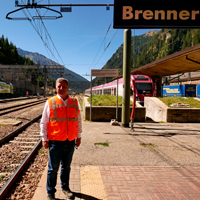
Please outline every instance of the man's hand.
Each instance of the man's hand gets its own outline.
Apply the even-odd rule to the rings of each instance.
[[[77,138],[76,141],[76,147],[79,147],[81,143],[81,138]]]
[[[47,141],[43,141],[42,143],[43,147],[48,148],[49,146],[49,142]]]

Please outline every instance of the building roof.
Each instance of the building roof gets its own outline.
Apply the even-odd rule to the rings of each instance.
[[[135,69],[130,73],[133,74],[141,74],[146,75],[152,77],[159,75],[157,76],[165,76],[188,72],[199,70],[200,70],[200,44],[198,44],[194,46],[172,54],[160,59],[140,67]]]

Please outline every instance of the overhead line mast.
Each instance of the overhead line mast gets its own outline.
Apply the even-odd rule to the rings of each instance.
[[[15,7],[20,7],[20,8],[11,12],[9,12],[6,16],[7,19],[12,20],[32,20],[29,18],[13,18],[9,17],[9,15],[21,10],[26,9],[32,9],[43,8],[49,10],[50,10],[59,14],[59,16],[44,16],[40,17],[34,16],[32,18],[33,20],[38,19],[56,19],[61,18],[63,17],[61,13],[62,12],[71,12],[71,7],[74,6],[106,6],[106,10],[109,10],[110,8],[110,6],[114,6],[114,4],[38,4],[33,0],[31,5],[30,0],[28,0],[27,5],[19,5],[19,1],[17,0],[15,0]],[[54,10],[48,7],[60,7],[60,12],[56,10]],[[66,8],[67,9],[62,9],[62,8]]]
[[[53,7],[60,6],[58,7],[63,6],[104,6],[108,7],[110,6],[114,6],[114,4],[43,4],[31,3],[33,4],[29,4],[27,5],[31,8],[39,8],[43,6],[51,6]],[[15,6],[18,7],[23,7],[26,5],[18,5],[18,3],[16,3]]]

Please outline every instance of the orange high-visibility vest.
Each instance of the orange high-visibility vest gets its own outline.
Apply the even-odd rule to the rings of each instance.
[[[74,140],[77,136],[78,130],[78,116],[80,112],[78,106],[78,102],[76,98],[73,98],[69,96],[67,102],[67,107],[65,107],[64,103],[56,96],[53,97],[48,99],[49,106],[50,110],[50,113],[48,125],[48,140],[64,141],[68,139],[70,141]]]

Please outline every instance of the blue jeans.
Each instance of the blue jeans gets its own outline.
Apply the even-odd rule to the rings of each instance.
[[[64,141],[49,141],[49,160],[47,178],[47,191],[48,195],[54,196],[56,191],[55,187],[57,183],[57,174],[59,167],[61,161],[61,171],[60,175],[61,183],[61,187],[64,189],[68,189],[69,187],[70,167],[74,151],[75,145],[75,140],[71,141],[68,140]]]

